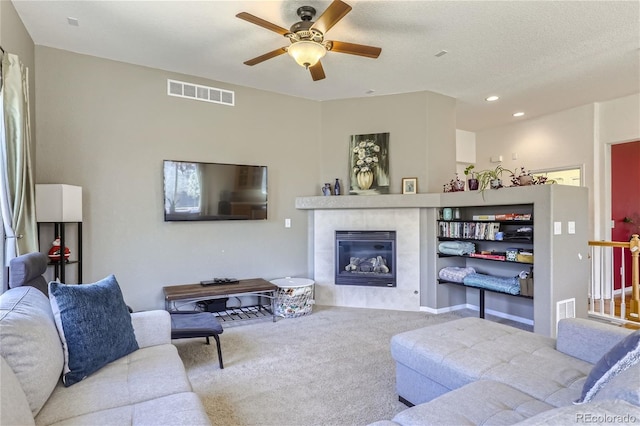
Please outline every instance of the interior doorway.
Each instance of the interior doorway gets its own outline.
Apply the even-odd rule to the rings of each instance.
[[[629,241],[632,234],[640,234],[640,141],[635,141],[611,145],[611,186],[610,190],[611,198],[611,241]],[[631,284],[631,253],[626,251],[624,260],[625,270],[625,282],[627,286]],[[614,273],[614,289],[621,289],[621,273]],[[622,264],[620,257],[614,259],[614,271],[620,271]]]

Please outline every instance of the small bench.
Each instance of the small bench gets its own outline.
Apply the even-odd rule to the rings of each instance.
[[[205,312],[177,311],[170,312],[171,320],[171,339],[195,338],[206,337],[206,344],[210,344],[209,337],[213,337],[216,341],[218,357],[220,369],[224,369],[219,335],[223,333],[223,329],[220,323],[214,314]]]

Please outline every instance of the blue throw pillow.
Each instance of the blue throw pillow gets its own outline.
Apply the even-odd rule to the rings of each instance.
[[[596,364],[588,376],[583,387],[581,397],[575,403],[583,403],[590,402],[595,395],[611,380],[623,371],[640,362],[640,330],[632,333],[625,338],[608,351]]]
[[[124,301],[121,290],[114,276],[112,275],[93,284],[67,285],[56,282],[49,282],[49,293],[50,301],[63,346],[65,358],[63,373],[63,382],[66,387],[80,381],[109,363],[138,349],[129,311]]]

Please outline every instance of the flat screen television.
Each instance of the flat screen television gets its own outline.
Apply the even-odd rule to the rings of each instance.
[[[267,167],[263,166],[164,160],[163,169],[164,217],[165,221],[260,220],[267,220]]]

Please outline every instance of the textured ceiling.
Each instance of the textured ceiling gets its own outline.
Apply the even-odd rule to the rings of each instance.
[[[457,128],[475,131],[582,105],[640,92],[640,1],[347,1],[354,9],[327,33],[325,38],[382,47],[382,53],[377,60],[330,51],[322,61],[327,78],[313,83],[308,71],[297,65],[288,55],[282,55],[252,67],[243,65],[243,61],[289,44],[283,36],[234,17],[237,13],[245,11],[286,28],[298,20],[296,9],[303,5],[314,6],[321,14],[332,2],[311,0],[297,1],[37,1],[13,0],[16,10],[36,44],[107,58],[320,101],[345,98],[385,95],[426,90],[454,97],[458,100]],[[488,103],[483,100],[492,93],[501,96],[498,102]],[[78,18],[78,26],[69,25],[67,17]],[[511,116],[517,110],[527,114],[519,119]],[[443,50],[449,52],[439,58],[434,55]]]

